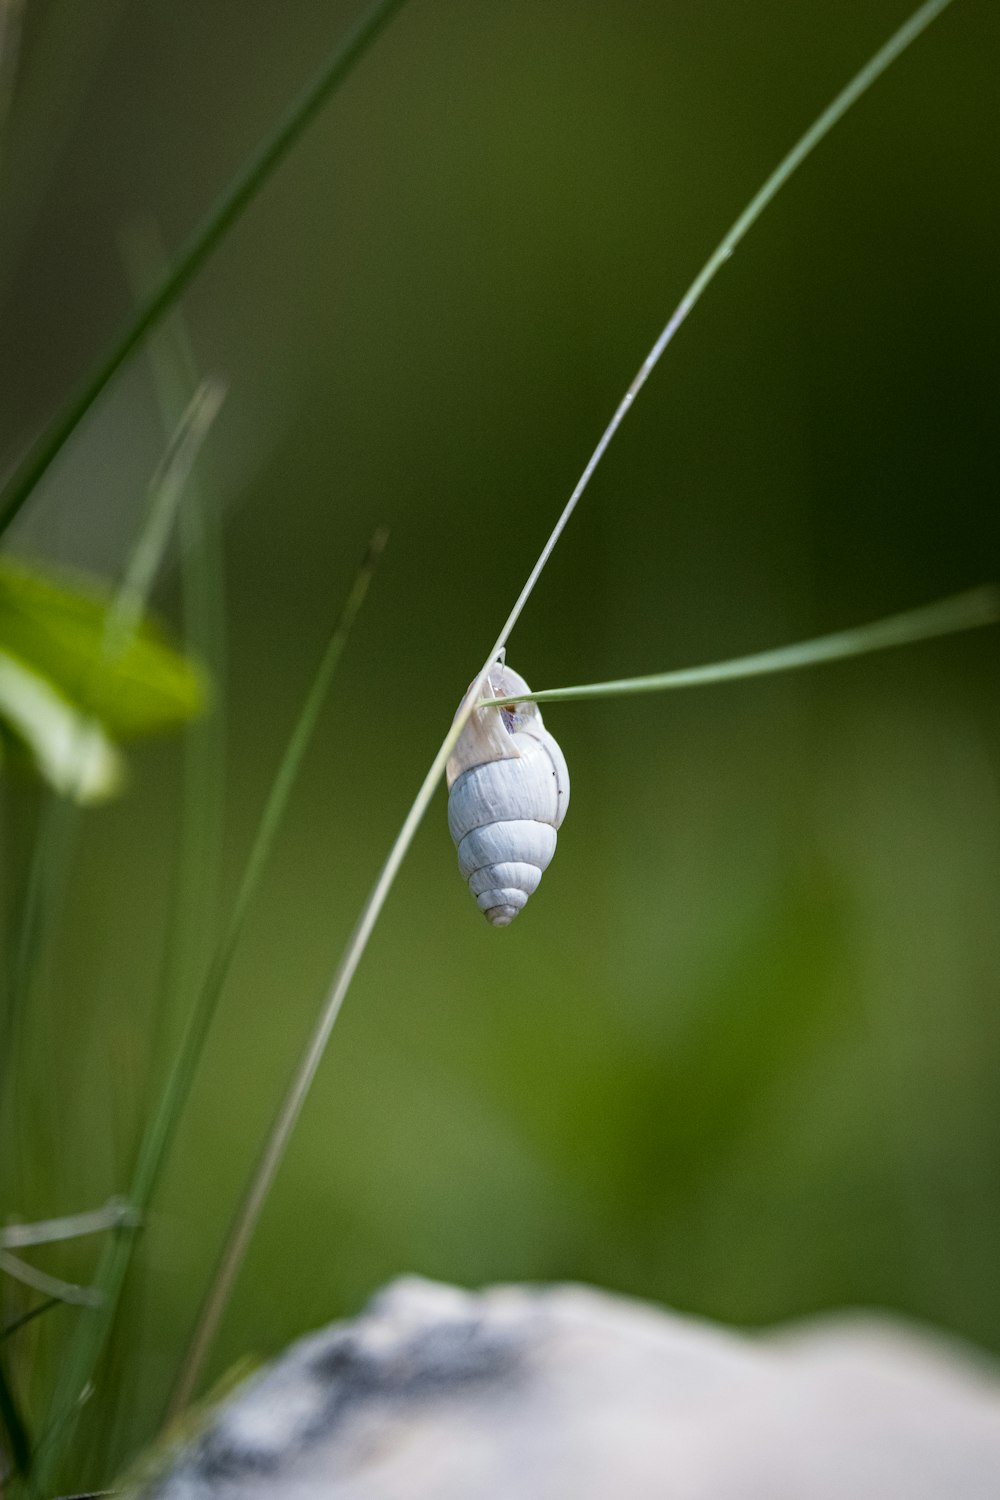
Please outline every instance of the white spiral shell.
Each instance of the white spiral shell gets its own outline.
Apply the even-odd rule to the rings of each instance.
[[[504,708],[475,708],[448,762],[449,829],[458,849],[459,867],[487,920],[496,928],[509,925],[535,889],[556,848],[556,834],[569,804],[569,778],[565,760],[555,738],[545,729],[537,705],[527,702]],[[502,656],[491,670],[482,698],[512,696],[530,691],[524,679],[504,664]]]

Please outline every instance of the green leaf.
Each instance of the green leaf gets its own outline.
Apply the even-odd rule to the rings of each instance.
[[[109,737],[125,739],[160,732],[180,725],[197,714],[205,701],[205,684],[201,671],[171,645],[162,630],[146,616],[118,652],[107,653],[105,643],[111,594],[98,580],[78,575],[58,575],[7,557],[0,559],[0,650],[18,661],[21,668],[46,683],[63,704],[97,720]],[[21,733],[16,719],[12,726]]]
[[[122,765],[118,753],[96,720],[81,713],[45,679],[12,655],[0,649],[0,715],[7,728],[26,749],[36,770],[55,790],[84,804],[114,796],[122,781]]]

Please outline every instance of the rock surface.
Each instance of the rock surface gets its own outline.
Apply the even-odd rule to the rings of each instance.
[[[593,1500],[996,1500],[1000,1495],[1000,1373],[968,1351],[886,1319],[851,1314],[754,1337],[582,1287],[499,1287],[475,1294],[407,1278],[382,1291],[361,1316],[304,1339],[239,1389],[145,1496],[162,1500]]]

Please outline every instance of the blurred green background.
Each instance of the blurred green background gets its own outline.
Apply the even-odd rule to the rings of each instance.
[[[550,708],[573,778],[573,803],[544,884],[510,932],[488,929],[457,874],[442,792],[412,851],[352,990],[227,1316],[211,1371],[354,1309],[387,1278],[406,1270],[474,1285],[499,1279],[581,1279],[746,1325],[857,1303],[897,1308],[1000,1350],[1000,802],[995,630],[798,675],[662,697]],[[392,540],[343,664],[241,950],[99,1386],[88,1408],[91,1480],[103,1481],[154,1429],[226,1226],[352,923],[431,757],[603,425],[674,303],[727,225],[806,124],[908,13],[905,0],[652,3],[411,0],[197,281],[183,307],[198,366],[230,382],[201,476],[225,520],[228,671],[216,697],[226,736],[224,834],[217,901],[201,910],[203,946],[221,929],[272,769],[370,532],[386,521]],[[875,618],[1000,575],[997,514],[999,13],[990,0],[959,0],[846,120],[769,211],[686,326],[612,448],[511,643],[509,661],[537,688],[650,671],[752,651]],[[130,314],[120,235],[147,216],[174,248],[359,11],[356,4],[29,0],[0,181],[0,450],[9,465]],[[67,897],[26,1029],[17,1123],[5,1136],[4,1208],[27,1219],[80,1210],[123,1190],[180,1018],[156,1014],[180,814],[180,741],[135,751],[128,795],[80,822]],[[120,567],[164,439],[149,365],[138,355],[62,456],[6,541],[15,550],[112,574]],[[42,797],[16,781],[4,785],[6,906],[15,913]],[[57,1310],[23,1337],[39,1404],[79,1311]],[[36,1255],[49,1270],[86,1279],[97,1251],[91,1240]],[[156,597],[177,618],[177,558]]]

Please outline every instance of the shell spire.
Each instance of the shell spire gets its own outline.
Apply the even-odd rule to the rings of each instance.
[[[544,727],[538,705],[528,702],[507,707],[475,707],[448,762],[449,828],[458,850],[459,868],[486,919],[495,927],[508,927],[535,889],[556,848],[556,834],[569,804],[569,778],[565,760],[555,739]],[[488,675],[482,698],[513,696],[531,691],[523,678],[505,664],[502,655]]]

